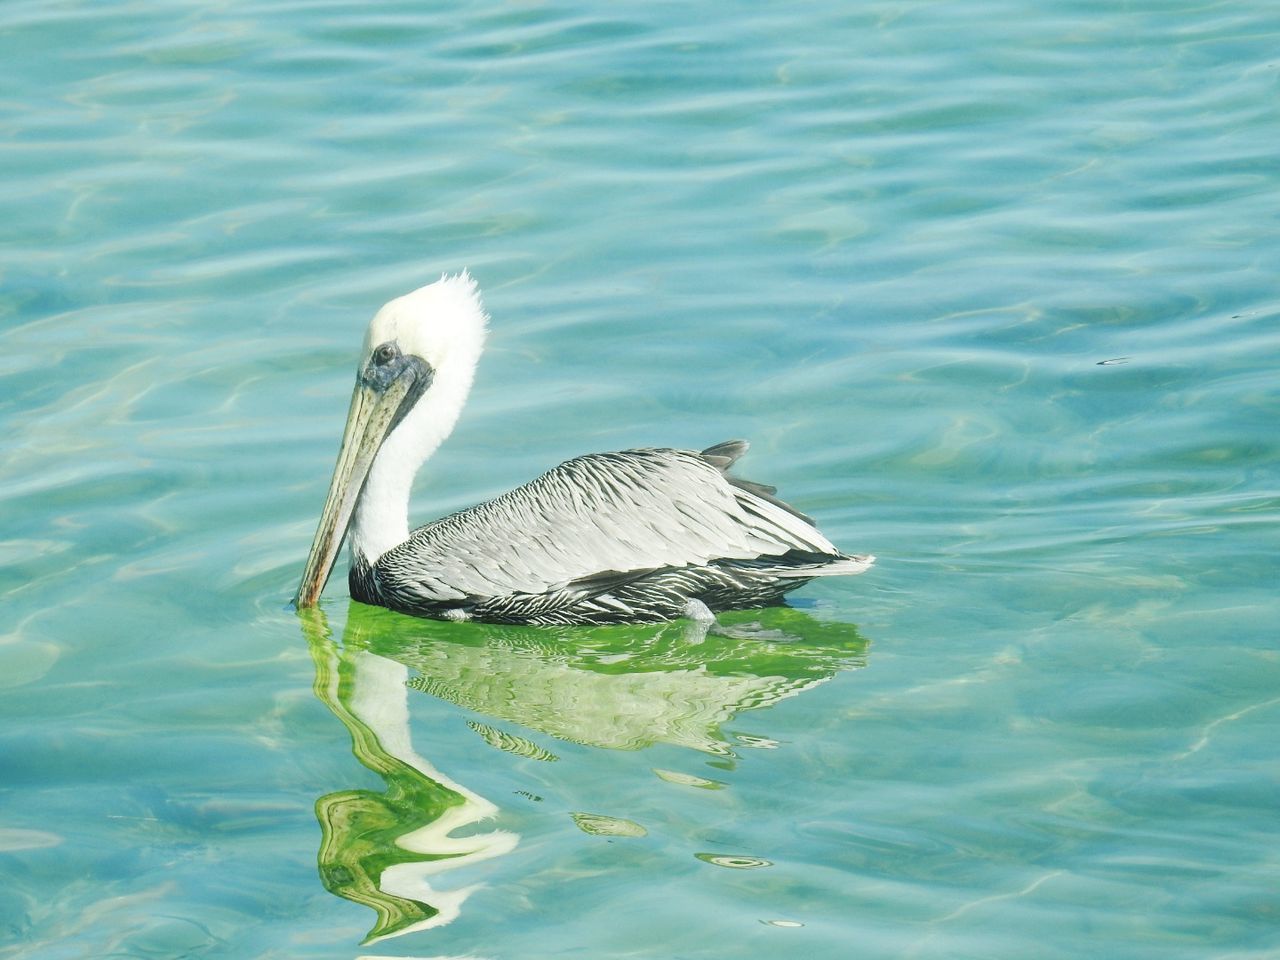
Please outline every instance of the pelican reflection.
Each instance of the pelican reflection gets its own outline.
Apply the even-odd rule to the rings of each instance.
[[[457,837],[458,828],[496,816],[495,805],[444,775],[414,750],[409,737],[408,690],[420,691],[499,721],[563,741],[616,750],[638,750],[662,742],[720,756],[732,755],[734,741],[724,730],[738,714],[791,698],[865,662],[868,642],[850,625],[818,620],[801,611],[783,607],[725,615],[716,627],[685,622],[597,627],[530,627],[444,622],[405,617],[381,608],[351,603],[341,648],[330,639],[319,611],[302,612],[317,667],[316,693],[351,732],[356,758],[386,782],[386,793],[355,789],[327,795],[316,804],[324,835],[320,856],[321,879],[332,893],[371,906],[379,914],[370,941],[452,921],[475,886],[437,891],[429,881],[441,872],[510,852],[519,838],[501,828]],[[556,753],[520,734],[471,720],[469,726],[492,746],[535,759],[556,760]]]
[[[517,834],[498,829],[455,837],[458,829],[493,817],[499,809],[492,803],[442,773],[414,749],[411,741],[407,697],[408,670],[401,664],[346,643],[340,648],[333,642],[322,613],[317,609],[300,613],[316,668],[315,693],[350,732],[356,758],[385,782],[386,792],[359,789],[338,791],[319,798],[315,811],[323,833],[318,858],[321,881],[331,893],[372,908],[378,916],[364,943],[447,924],[457,917],[462,904],[478,885],[439,891],[432,884],[433,875],[510,852],[518,842]]]
[[[704,625],[689,622],[599,627],[531,627],[413,621],[372,608],[354,606],[346,640],[413,670],[409,686],[462,707],[567,741],[610,749],[637,750],[660,742],[723,755],[732,749],[722,729],[741,711],[765,707],[829,680],[839,671],[862,665],[868,644],[852,625],[819,621],[791,607],[722,615],[729,623],[707,631]]]

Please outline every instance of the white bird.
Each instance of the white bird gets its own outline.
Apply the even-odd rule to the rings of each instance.
[[[389,302],[376,313],[366,335],[347,423],[325,506],[294,602],[299,608],[316,604],[345,537],[350,543],[349,589],[353,599],[421,617],[506,623],[589,624],[712,618],[717,611],[779,604],[785,594],[818,576],[861,574],[875,557],[843,554],[801,513],[773,496],[774,488],[727,476],[726,470],[748,449],[745,441],[728,441],[698,452],[675,449],[639,449],[577,457],[509,493],[409,531],[408,502],[414,474],[452,430],[468,394],[484,342],[487,320],[475,282],[463,271]]]

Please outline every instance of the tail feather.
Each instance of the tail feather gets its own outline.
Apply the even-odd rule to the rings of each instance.
[[[719,470],[736,490],[740,506],[759,519],[768,521],[780,531],[785,531],[791,542],[804,545],[804,549],[793,549],[782,557],[761,557],[752,564],[757,570],[779,578],[806,579],[820,576],[855,575],[866,571],[875,561],[874,555],[849,555],[841,553],[818,531],[812,518],[776,496],[777,487],[727,475],[729,470],[749,449],[749,442],[738,439],[716,444],[701,451],[700,457]]]
[[[721,442],[699,452],[701,457],[711,463],[723,472],[728,470],[736,460],[740,459],[749,450],[749,444],[746,440],[737,439]]]
[[[872,555],[840,555],[817,563],[793,566],[780,566],[776,568],[766,568],[768,573],[780,578],[809,578],[825,576],[856,575],[864,572],[872,566],[876,558]]]
[[[776,496],[777,487],[727,475],[728,471],[748,450],[750,445],[747,441],[739,439],[718,443],[701,451],[699,456],[722,472],[732,486],[774,506],[797,518],[810,526],[815,526],[813,519]]]
[[[872,555],[823,554],[806,551],[793,550],[779,556],[767,556],[747,561],[740,560],[722,561],[725,566],[769,577],[792,579],[809,579],[822,576],[855,575],[864,572],[871,567],[876,558]]]
[[[875,555],[843,555],[815,568],[810,568],[810,572],[802,574],[806,576],[853,575],[863,573],[873,565],[876,559]]]

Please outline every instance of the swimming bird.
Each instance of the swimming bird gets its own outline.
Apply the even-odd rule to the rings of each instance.
[[[413,476],[453,429],[468,394],[484,342],[488,320],[475,281],[464,270],[386,303],[374,316],[364,342],[346,426],[327,498],[294,602],[298,608],[316,605],[345,537],[350,545],[349,589],[353,599],[424,618],[531,624],[589,624],[666,621],[685,617],[706,621],[722,610],[777,605],[786,593],[817,577],[862,573],[875,557],[842,553],[799,511],[775,497],[775,488],[730,476],[727,471],[747,449],[746,441],[727,441],[699,451],[653,448],[580,456],[499,497],[409,531],[408,502]]]

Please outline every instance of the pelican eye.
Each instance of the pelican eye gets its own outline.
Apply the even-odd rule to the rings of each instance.
[[[372,357],[374,364],[381,366],[388,364],[399,355],[399,351],[396,345],[391,342],[380,344],[373,352]]]

